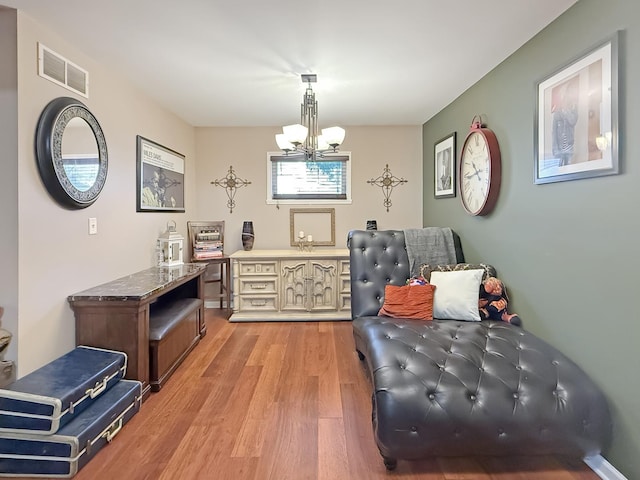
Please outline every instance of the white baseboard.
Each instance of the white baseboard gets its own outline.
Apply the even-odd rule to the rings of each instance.
[[[621,473],[601,455],[594,455],[596,456],[586,457],[583,460],[598,476],[604,480],[627,480],[625,476]]]

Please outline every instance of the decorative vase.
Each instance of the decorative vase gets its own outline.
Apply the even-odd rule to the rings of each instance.
[[[244,221],[242,231],[242,240],[243,248],[246,252],[252,250],[254,242],[254,230],[252,221]]]

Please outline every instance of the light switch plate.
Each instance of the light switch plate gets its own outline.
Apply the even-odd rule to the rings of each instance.
[[[89,218],[89,223],[88,221],[89,229],[89,235],[93,235],[97,234],[97,218],[95,218],[91,217],[93,218]]]

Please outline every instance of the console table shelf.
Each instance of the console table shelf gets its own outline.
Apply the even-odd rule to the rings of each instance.
[[[233,303],[234,309],[229,321],[302,321],[351,320],[350,293],[349,253],[347,249],[318,249],[311,251],[283,250],[264,250],[238,251],[231,255],[233,278]]]
[[[203,275],[206,269],[206,264],[184,264],[170,267],[153,267],[136,273],[80,292],[69,296],[68,301],[74,313],[76,322],[76,344],[92,346],[121,351],[127,353],[127,367],[126,378],[138,380],[143,383],[143,394],[147,396],[150,386],[150,370],[149,319],[153,312],[155,303],[166,305],[187,298],[195,298],[203,300],[204,290]],[[197,318],[197,329],[194,334],[198,341],[206,332],[204,308],[200,306]]]

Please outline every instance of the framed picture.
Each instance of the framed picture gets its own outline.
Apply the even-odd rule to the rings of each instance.
[[[618,33],[606,41],[536,84],[536,114],[534,130],[535,170],[535,184],[541,184],[615,174],[619,173],[618,144]]]
[[[181,154],[140,136],[137,136],[137,212],[185,212],[184,193],[184,175],[185,157]]]
[[[434,149],[434,177],[435,183],[434,194],[435,198],[456,197],[455,161],[456,153],[456,134],[455,132],[435,143]]]
[[[299,240],[306,240],[311,244],[315,246],[335,246],[335,208],[290,208],[290,246],[298,246]]]

